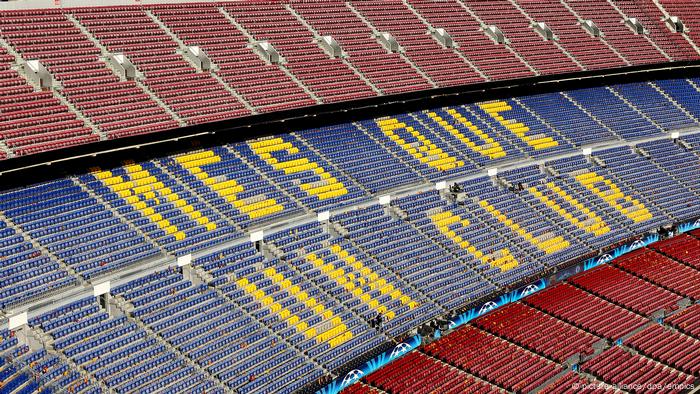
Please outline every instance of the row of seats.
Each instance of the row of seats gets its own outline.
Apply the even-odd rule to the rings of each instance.
[[[500,392],[497,387],[471,376],[464,372],[417,351],[413,351],[405,356],[366,378],[367,382],[387,392],[394,393],[431,393],[436,391],[453,394],[466,392],[483,393],[495,393]]]
[[[533,353],[471,326],[467,326],[458,329],[449,335],[427,345],[423,348],[426,353],[438,359],[455,366],[487,381],[492,382],[509,391],[530,392],[557,374],[561,368],[558,364]]]
[[[635,251],[615,260],[613,264],[621,269],[632,273],[652,283],[694,300],[700,300],[700,272],[652,250],[646,248]]]
[[[525,303],[601,337],[616,340],[644,325],[647,321],[640,316],[568,284],[559,284],[554,287],[543,292],[538,293],[526,299]],[[572,299],[577,299],[575,306],[570,305]]]
[[[681,234],[681,235],[653,244],[651,248],[678,261],[700,270],[700,239],[689,235],[685,235]]]
[[[618,385],[625,384],[632,387],[645,387],[650,384],[654,387],[661,387],[671,392],[683,392],[694,380],[693,376],[665,366],[653,360],[639,354],[635,355],[619,346],[614,346],[582,365],[582,369],[603,381]]]
[[[357,210],[335,216],[334,220],[344,229],[343,233],[350,237],[358,246],[377,258],[384,265],[408,283],[419,288],[435,302],[446,309],[450,309],[475,301],[492,292],[496,287],[491,283],[483,280],[476,270],[460,262],[430,239],[408,223],[394,218],[379,205]]]
[[[86,376],[80,372],[71,370],[69,365],[54,354],[42,349],[33,349],[18,341],[17,332],[3,329],[0,333],[0,391],[7,393],[28,394],[38,392],[60,392],[64,390],[71,393],[100,393],[99,388]]]
[[[285,253],[287,258],[307,279],[343,302],[358,315],[369,321],[380,315],[384,321],[381,328],[394,337],[408,331],[426,317],[435,306],[414,290],[396,275],[346,240],[332,237],[319,226],[296,227],[290,231],[273,234],[270,238],[274,245]]]
[[[94,298],[85,298],[32,319],[30,324],[53,338],[56,350],[111,389],[121,393],[140,391],[151,391],[163,388],[174,390],[191,391],[216,390],[216,384],[186,361],[182,356],[169,349],[162,341],[151,335],[137,323],[125,316],[111,315],[102,309]]]
[[[335,298],[329,294],[337,295],[337,290],[327,294],[323,288],[307,277],[283,259],[270,259],[257,252],[252,244],[247,243],[195,260],[196,265],[202,264],[214,277],[213,281],[229,299],[235,300],[246,312],[257,318],[291,344],[329,369],[335,369],[346,364],[386,340],[371,329],[365,316],[360,317],[353,309],[354,304],[347,297]],[[408,313],[408,307],[400,312]]]
[[[486,223],[467,208],[454,204],[440,197],[438,192],[434,191],[405,197],[396,200],[392,203],[406,214],[406,219],[453,254],[463,263],[478,273],[482,277],[500,286],[508,286],[532,275],[542,269],[542,265],[528,256],[520,245],[513,247],[502,241],[497,242],[489,235],[497,229],[489,228]]]
[[[152,98],[132,81],[123,81],[120,76],[116,75],[101,58],[102,52],[79,27],[65,14],[49,12],[40,15],[42,24],[27,23],[24,16],[3,18],[2,34],[23,58],[40,60],[52,75],[61,85],[61,92],[75,108],[89,118],[96,127],[110,138],[117,135],[129,135],[179,126]],[[75,134],[63,132],[67,137]],[[23,142],[30,142],[25,137]],[[34,138],[46,137],[41,135]]]
[[[689,336],[664,327],[660,325],[652,325],[645,329],[635,334],[626,341],[627,345],[647,356],[656,359],[681,371],[691,375],[700,376],[700,342],[696,339]]]
[[[497,335],[532,351],[559,362],[565,362],[571,355],[578,354],[582,357],[593,353],[593,344],[601,339],[600,338],[538,310],[521,303],[512,303],[476,320],[473,325]]]
[[[698,319],[700,316],[700,305],[693,305],[665,319],[665,323],[675,328],[684,333],[692,336],[696,338],[700,337],[700,320]]]
[[[557,4],[540,0],[522,0],[517,6],[505,0],[488,3],[452,0],[436,3],[428,0],[353,3],[336,0],[325,3],[321,13],[314,2],[253,3],[221,6],[217,4],[107,8],[16,10],[3,12],[2,37],[18,56],[0,48],[0,98],[14,109],[0,119],[0,131],[11,154],[19,156],[81,144],[177,128],[181,123],[194,124],[246,116],[255,111],[262,113],[376,96],[503,79],[700,58],[688,41],[696,33],[673,34],[659,21],[664,14],[652,1],[613,3],[601,0]],[[696,124],[697,106],[686,114],[649,85],[639,84],[627,89],[631,103],[650,113],[660,129]],[[56,87],[41,93],[16,71],[21,60],[40,60],[56,80]],[[123,54],[136,66],[139,83],[125,80],[107,64],[108,54]],[[199,71],[182,54],[185,45],[202,48],[214,62],[213,71]],[[284,59],[281,65],[265,62],[251,48],[252,41],[269,41]],[[343,49],[343,57],[330,57],[317,43],[325,35],[332,35]],[[457,43],[455,49],[442,46],[426,32],[444,27]],[[692,7],[673,3],[669,6],[683,20],[687,14],[690,26],[696,22]],[[490,24],[499,28],[505,36],[506,44],[495,44],[482,30]],[[555,40],[544,40],[532,26],[534,22],[546,23],[555,35]],[[389,32],[396,40],[401,50],[387,50],[376,37]],[[590,18],[604,33],[594,38],[577,24]],[[646,32],[635,34],[620,21],[629,18],[639,20]],[[623,132],[634,139],[655,132],[653,128]],[[604,102],[620,111],[627,108],[608,96]],[[685,85],[657,87],[661,88],[695,89]],[[681,106],[693,106],[690,100],[679,99]],[[650,127],[640,120],[637,127]]]
[[[611,266],[606,265],[581,274],[569,282],[600,297],[643,315],[649,316],[656,312],[663,310],[670,312],[676,309],[681,297],[668,291]],[[639,297],[640,292],[645,295],[644,299]]]
[[[242,303],[242,299],[228,299],[205,285],[197,285],[186,279],[176,270],[158,272],[115,289],[114,293],[134,306],[133,315],[179,351],[226,385],[230,389],[242,393],[252,392],[262,387],[272,390],[278,390],[285,386],[283,382],[292,382],[284,390],[294,390],[303,384],[302,375],[317,376],[321,372],[316,368],[286,341],[278,337],[245,313],[237,304]]]

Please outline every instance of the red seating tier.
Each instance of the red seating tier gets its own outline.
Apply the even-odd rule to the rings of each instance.
[[[399,54],[388,52],[372,35],[371,29],[340,0],[325,2],[323,7],[319,7],[315,4],[302,2],[292,4],[293,9],[297,12],[321,35],[332,35],[348,56],[348,60],[354,66],[379,89],[386,94],[398,93],[431,88],[431,86],[425,78],[419,74],[410,64],[403,60]]]
[[[519,392],[528,392],[539,386],[554,376],[561,370],[560,366],[537,355],[471,326],[467,326],[458,329],[454,332],[426,346],[425,351],[435,357],[509,390]]]
[[[665,319],[665,323],[674,327],[680,331],[696,338],[700,340],[700,304],[695,304]]]
[[[646,319],[629,311],[601,299],[591,294],[564,283],[530,296],[524,302],[548,313],[597,335],[612,339],[617,339],[642,326],[646,323]]]
[[[277,66],[265,62],[248,47],[248,38],[216,7],[204,4],[199,6],[186,8],[166,7],[156,9],[152,12],[181,40],[187,45],[201,47],[218,67],[217,74],[243,97],[248,103],[261,112],[267,112],[317,104],[314,100],[294,81]]]
[[[313,33],[306,28],[302,23],[281,4],[262,1],[233,2],[225,8],[243,28],[257,40],[270,42],[287,62],[285,66],[293,74],[318,97],[327,102],[333,102],[336,96],[345,96],[338,101],[374,96],[377,94],[354,71],[346,66],[340,59],[332,58],[321,49],[314,39]]]
[[[507,0],[495,0],[486,2],[479,0],[468,0],[464,2],[486,25],[494,25],[499,28],[510,43],[529,64],[539,70],[546,70],[550,73],[557,73],[581,71],[582,69],[550,41],[546,41],[532,28],[529,20]]]
[[[566,8],[561,2],[546,0],[519,0],[518,4],[535,22],[544,22],[552,31],[560,45],[588,69],[597,69],[626,66],[627,62],[611,49],[602,37],[594,37],[586,32],[578,23],[577,17]]]
[[[597,0],[554,2],[543,0],[497,1],[465,0],[388,0],[342,1],[257,0],[250,2],[147,5],[65,9],[4,11],[0,20],[0,36],[20,57],[0,46],[0,134],[12,151],[21,147],[24,154],[105,138],[109,139],[217,120],[247,116],[253,111],[263,113],[376,96],[494,80],[520,78],[543,74],[700,58],[683,34],[670,33],[661,20],[663,14],[652,0],[618,1]],[[17,72],[22,61],[38,58],[55,78],[53,91],[40,92]],[[698,37],[700,18],[692,1],[664,1],[668,11],[686,21],[689,37]],[[135,64],[138,81],[126,81],[107,64],[107,55],[122,52]],[[257,40],[269,40],[285,58],[283,64],[268,64],[253,51],[251,43]],[[200,46],[214,62],[213,71],[200,71],[182,55],[186,46]],[[341,44],[343,59],[330,57],[316,42],[319,36],[331,35]],[[400,44],[400,53],[389,53],[377,40],[378,32],[390,32]],[[445,48],[431,36],[430,29],[443,28],[455,39],[456,48]],[[509,42],[497,45],[484,33],[482,23],[499,26]],[[554,31],[557,41],[545,41],[534,30],[531,23],[544,20]],[[591,19],[602,29],[603,39],[591,37],[577,24],[579,19]],[[649,34],[635,34],[621,22],[626,16],[639,18]],[[86,128],[92,126],[91,135],[84,135]]]
[[[499,309],[475,321],[474,325],[520,345],[537,353],[557,361],[562,362],[572,355],[578,353],[584,355],[593,353],[593,343],[597,342],[599,338],[540,311],[520,303],[513,303]]]
[[[677,33],[671,33],[663,21],[664,16],[652,0],[634,0],[636,1],[625,0],[615,2],[627,16],[631,18],[637,18],[649,33],[648,36],[671,57],[675,60],[695,60],[700,59],[700,54],[697,53],[683,36]]]
[[[700,376],[700,341],[688,336],[662,326],[654,324],[635,334],[626,341],[626,344],[645,355],[689,374]]]
[[[640,355],[633,355],[619,346],[614,346],[589,361],[584,363],[582,369],[607,382],[618,385],[625,384],[629,386],[636,385],[643,387],[647,385],[660,385],[665,388],[665,392],[683,392],[682,385],[690,385],[693,381],[693,377],[671,368],[666,367],[655,361]],[[674,390],[672,385],[679,385]]]
[[[602,298],[644,315],[649,315],[661,309],[674,310],[682,297],[668,291],[611,266],[605,265],[572,278],[570,282]],[[645,297],[639,297],[640,292]]]
[[[145,75],[144,84],[159,98],[190,124],[202,122],[200,120],[189,121],[192,117],[204,114],[200,112],[186,112],[177,107],[177,103],[189,103],[191,109],[209,110],[215,120],[218,114],[225,114],[226,118],[251,114],[239,100],[220,83],[207,72],[198,72],[178,51],[180,46],[145,11],[134,9],[128,11],[104,13],[89,9],[79,10],[74,15],[111,53],[124,53],[140,72]],[[126,121],[107,126],[108,131],[114,131],[115,127],[124,128],[145,124],[137,121]],[[163,116],[149,116],[149,123],[159,123],[165,121],[171,117],[163,112]],[[222,103],[226,104],[225,108],[214,108],[208,103],[212,99],[217,99]]]
[[[615,392],[616,390],[602,382],[593,379],[589,379],[573,372],[568,372],[542,389],[541,394],[565,394],[579,392],[598,394],[608,392]]]
[[[647,36],[634,34],[629,28],[622,23],[623,17],[607,0],[588,0],[586,1],[572,1],[567,3],[579,16],[581,19],[592,20],[598,27],[604,35],[604,39],[616,49],[621,55],[634,64],[657,63],[667,62],[667,58],[651,44],[650,40]]]
[[[427,34],[428,27],[399,0],[369,0],[351,3],[361,14],[381,32],[388,32],[392,34],[398,43],[404,50],[405,55],[419,68],[440,86],[447,86],[460,85],[485,81],[472,67],[458,56],[450,49],[441,47],[438,43]]]
[[[390,393],[409,393],[414,394],[439,392],[454,394],[468,392],[493,393],[499,392],[497,388],[472,377],[460,370],[432,358],[418,351],[414,351],[365,378],[368,383]]]
[[[693,267],[700,269],[700,239],[694,237],[686,234],[683,234],[666,240],[655,243],[650,247],[664,254]]]
[[[664,8],[670,15],[679,17],[688,29],[687,35],[697,44],[700,43],[700,12],[698,11],[697,2],[694,0],[660,0],[660,2]]]
[[[431,0],[410,0],[411,5],[433,26],[446,29],[458,45],[458,50],[480,70],[490,78],[494,80],[525,77],[533,76],[534,74],[520,58],[506,46],[496,44],[483,33],[479,24],[458,2],[451,0],[438,2]]]
[[[613,261],[614,265],[624,270],[632,273],[650,282],[665,288],[683,296],[692,298],[694,300],[700,299],[700,271],[696,270],[649,249],[643,248],[623,256]]]

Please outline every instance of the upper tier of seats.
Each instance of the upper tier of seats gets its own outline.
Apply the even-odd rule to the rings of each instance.
[[[649,0],[598,0],[553,2],[536,0],[482,2],[466,0],[428,1],[256,0],[240,2],[120,6],[91,8],[0,11],[0,160],[98,141],[166,130],[183,126],[328,103],[490,81],[646,64],[700,59],[697,10],[683,2],[653,2]],[[694,116],[684,112],[662,119],[663,111],[678,112],[673,107],[650,108],[661,93],[647,85],[624,91],[611,89],[607,96],[593,99],[606,106],[599,112],[592,111],[614,133],[619,131],[603,113],[632,103],[655,113],[624,132],[634,136],[651,133],[653,129],[692,125]],[[43,90],[22,66],[29,60],[39,60],[53,78],[53,85]],[[689,33],[673,33],[659,20],[672,14],[686,23]],[[127,78],[110,59],[121,54],[134,65],[134,78]],[[253,48],[261,41],[272,45],[282,62],[272,62]],[[550,135],[551,140],[533,139],[530,147],[536,149],[567,143],[565,136]],[[194,46],[207,55],[212,67],[203,67],[185,53]],[[323,49],[322,40],[330,35],[343,53],[339,56]],[[442,28],[455,44],[447,46],[430,34]],[[554,37],[547,41],[533,26],[542,22]],[[643,33],[635,32],[623,22],[632,18],[643,25]],[[585,20],[593,21],[601,33],[595,36],[582,27]],[[487,34],[492,26],[506,39],[500,43]],[[522,111],[518,104],[508,103],[513,111]],[[540,131],[525,121],[535,135]],[[497,116],[499,106],[488,109]]]

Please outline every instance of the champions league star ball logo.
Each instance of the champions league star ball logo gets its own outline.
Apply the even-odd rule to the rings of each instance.
[[[495,302],[491,301],[489,301],[481,307],[479,311],[479,315],[486,313],[492,310],[497,308],[498,306]]]
[[[408,344],[404,343],[400,343],[393,349],[390,355],[390,359],[394,359],[410,351],[413,348]]]
[[[614,259],[613,258],[612,255],[608,254],[605,254],[598,259],[598,264],[604,264],[609,262]]]
[[[364,372],[360,370],[354,369],[349,372],[344,378],[341,384],[341,387],[346,387],[358,381],[364,376]]]
[[[539,287],[533,284],[529,284],[522,292],[521,297],[525,297],[538,291],[539,289]]]
[[[641,248],[645,246],[644,242],[640,240],[637,240],[633,242],[630,247],[630,250],[633,250]]]

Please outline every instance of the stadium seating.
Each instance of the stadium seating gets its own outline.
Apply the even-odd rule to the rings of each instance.
[[[555,3],[538,0],[480,2],[450,0],[438,3],[424,0],[352,3],[341,0],[324,1],[322,13],[314,1],[259,1],[240,4],[209,3],[39,10],[2,11],[0,58],[0,159],[48,151],[86,143],[172,129],[182,126],[328,103],[442,87],[566,72],[699,59],[700,55],[688,40],[698,37],[691,27],[688,34],[671,33],[660,19],[672,12],[692,26],[698,22],[693,9],[682,2],[662,5],[663,11],[649,0],[610,2],[604,0],[574,1]],[[676,89],[696,90],[694,86],[659,84],[660,88],[694,115],[676,111],[673,105],[659,106],[658,95],[646,84],[634,87],[626,99],[649,111],[662,128],[696,124],[698,110],[686,99],[678,98]],[[43,92],[29,80],[21,65],[28,60],[39,60],[53,77],[54,85]],[[270,43],[283,58],[280,64],[265,62],[253,48],[258,41]],[[135,67],[135,80],[126,79],[110,62],[112,55],[124,55]],[[204,71],[184,54],[192,47],[201,48],[214,64]],[[329,35],[339,44],[343,56],[326,54],[318,40]],[[453,47],[442,45],[430,36],[435,29],[444,29],[457,44]],[[504,32],[506,43],[496,44],[483,30],[492,25]],[[604,34],[593,37],[580,26],[580,20],[592,20]],[[532,26],[540,21],[552,29],[554,40],[545,40]],[[620,21],[633,17],[643,25],[645,33],[638,35]],[[382,33],[390,33],[400,48],[385,48],[377,38]],[[653,133],[653,128],[622,131],[608,124],[612,130],[633,137]],[[608,96],[603,102],[625,109]],[[674,117],[664,118],[661,112],[675,111]],[[556,132],[547,134],[556,140]]]
[[[573,326],[535,309],[520,303],[512,303],[476,320],[473,324],[478,327],[517,344],[525,348],[559,362],[563,362],[576,353],[584,356],[593,352],[593,345],[599,338]]]
[[[700,306],[696,305],[693,305],[680,312],[665,319],[665,323],[688,335],[698,338],[700,335],[700,320],[697,319],[700,317]]]
[[[512,3],[506,0],[500,0],[488,2],[466,0],[465,3],[485,25],[493,25],[500,29],[507,40],[509,45],[519,53],[526,62],[536,69],[559,73],[579,71],[583,69],[553,41],[545,41],[531,26],[531,19],[514,7]],[[598,55],[600,57],[604,57],[603,53]]]
[[[640,248],[635,239],[668,235],[661,227],[697,220],[700,191],[700,80],[678,78],[562,91],[533,89],[532,96],[512,97],[487,89],[476,99],[383,112],[304,130],[273,122],[252,140],[220,134],[157,157],[149,154],[40,181],[28,179],[22,187],[0,191],[0,323],[14,329],[0,331],[0,393],[66,392],[139,392],[246,393],[314,391],[332,379],[343,385],[372,356],[371,368],[406,351],[401,343],[419,334],[426,343],[364,379],[347,392],[558,392],[562,385],[609,383],[691,383],[700,376],[700,309],[691,304],[700,300],[700,232],[696,231]],[[379,96],[533,76],[699,59],[691,34],[671,33],[660,19],[666,14],[654,1],[429,0],[257,0],[0,12],[0,160],[64,147],[222,120]],[[27,60],[39,60],[53,78],[52,87],[42,89],[22,65]],[[135,67],[135,79],[121,74],[111,57],[123,54]],[[187,54],[201,48],[214,64],[208,70]],[[557,37],[546,41],[535,28],[535,22],[545,22]],[[498,44],[485,32],[491,24],[502,31],[507,41]],[[636,17],[647,31],[636,35],[623,21]],[[592,19],[604,34],[594,37],[581,24]],[[260,51],[269,44],[282,56],[278,63]],[[321,43],[334,38],[343,53],[332,53]],[[695,23],[686,4],[678,1],[678,8]],[[439,40],[443,28],[457,44]],[[608,262],[626,248],[639,249]]]
[[[299,204],[286,195],[230,151],[227,147],[217,147],[210,150],[198,151],[163,159],[161,163],[173,173],[176,179],[195,190],[201,197],[244,229],[254,222],[269,221],[284,215],[289,215],[301,210]]]
[[[425,33],[428,27],[400,0],[369,0],[350,4],[379,32],[388,32],[394,37],[399,45],[403,48],[405,56],[420,70],[440,87],[482,82],[484,78],[479,75],[473,67],[458,56],[451,49],[441,47],[438,43]]]
[[[477,392],[484,393],[494,393],[499,392],[498,388],[430,357],[420,352],[414,351],[392,364],[388,368],[380,370],[378,373],[370,375],[367,379],[369,383],[387,392],[398,393],[402,392],[421,393],[429,393],[438,390],[443,393]]]
[[[0,206],[4,211],[6,216],[63,262],[85,278],[95,277],[120,268],[142,259],[147,259],[160,253],[157,248],[136,230],[130,228],[128,224],[108,209],[87,191],[83,189],[70,178],[39,185],[16,192],[3,194]]]
[[[627,340],[628,345],[643,354],[647,356],[658,360],[688,374],[697,376],[700,375],[700,344],[696,339],[681,333],[665,328],[660,325],[651,325],[646,329],[639,332],[634,335]]]
[[[643,249],[631,253],[620,258],[614,261],[614,265],[624,270],[632,273],[650,282],[684,296],[696,300],[700,300],[700,272],[694,269],[651,250],[647,249]]]
[[[534,72],[528,64],[511,49],[505,46],[495,45],[493,41],[480,31],[481,25],[461,4],[455,1],[438,2],[427,0],[410,0],[411,6],[432,26],[446,29],[458,45],[458,49],[474,66],[493,80],[533,76]],[[539,70],[543,73],[554,73],[554,70]],[[485,47],[489,48],[487,52],[480,49]]]
[[[579,146],[585,146],[593,144],[616,139],[616,135],[607,129],[599,125],[595,118],[590,117],[585,114],[586,109],[578,106],[561,93],[549,93],[540,95],[519,97],[518,100],[522,106],[530,109],[543,118],[563,135],[575,144]]]
[[[663,20],[665,15],[662,12],[660,8],[656,6],[653,0],[638,0],[636,1],[619,1],[615,2],[621,12],[629,18],[637,18],[644,27],[650,40],[656,43],[656,45],[670,56],[674,60],[689,60],[698,59],[700,55],[697,53],[683,35],[677,33],[673,34],[668,34],[668,29]]]
[[[551,314],[563,320],[602,337],[615,340],[643,326],[646,321],[642,317],[568,284],[559,284],[552,288],[524,300],[527,304]],[[569,299],[577,299],[577,305],[573,307],[567,304]]]
[[[171,251],[177,251],[184,254],[188,251],[209,247],[224,240],[237,237],[232,225],[222,216],[153,162],[145,162],[140,164],[130,164],[109,170],[101,171],[97,169],[91,173],[80,177],[80,181],[107,202],[112,210],[116,211],[118,215],[135,224],[148,238]]]
[[[76,282],[76,278],[70,276],[67,270],[63,267],[53,258],[41,252],[24,236],[15,228],[4,221],[0,221],[0,272],[3,277],[0,288],[0,306],[4,309],[43,295],[61,288],[67,287]]]
[[[644,205],[656,220],[662,219],[664,215],[659,212],[657,206],[677,220],[681,218],[689,218],[694,215],[693,208],[686,206],[696,200],[697,196],[693,195],[680,183],[660,171],[658,167],[646,160],[640,155],[636,154],[629,148],[615,148],[596,152],[595,157],[599,158],[605,163],[607,168],[617,174],[620,180],[636,190],[647,196],[653,196],[653,202],[649,199],[640,199],[640,203]],[[629,172],[634,169],[634,176]]]
[[[199,72],[178,52],[179,46],[146,11],[135,9],[105,13],[90,9],[78,9],[74,17],[111,53],[124,53],[144,76],[143,84],[165,104],[189,124],[242,116],[250,113],[236,97],[207,72]],[[124,30],[123,26],[129,26],[129,30]],[[134,44],[134,39],[138,39],[138,44]]]
[[[429,81],[415,70],[409,61],[405,60],[400,54],[388,52],[382,45],[372,38],[373,31],[341,1],[332,1],[324,3],[322,10],[313,3],[298,2],[292,3],[291,7],[297,12],[322,36],[330,35],[335,39],[347,55],[347,60],[378,89],[385,94],[391,94],[431,88]]]
[[[0,211],[8,221],[4,246],[13,257],[3,266],[10,278],[4,284],[6,305],[26,302],[52,289],[69,286],[80,278],[90,281],[124,268],[203,250],[246,236],[249,229],[319,212],[362,204],[384,192],[429,181],[473,176],[488,167],[521,160],[516,169],[502,170],[494,180],[483,177],[459,183],[468,201],[457,203],[437,192],[410,194],[396,200],[392,206],[406,217],[388,217],[389,223],[402,222],[401,232],[431,239],[431,245],[438,245],[446,251],[439,254],[442,266],[455,270],[468,265],[468,275],[451,283],[452,289],[473,300],[489,292],[493,287],[508,286],[540,271],[545,266],[556,266],[668,223],[696,217],[694,202],[700,190],[695,169],[700,142],[693,133],[674,141],[667,139],[644,142],[633,148],[623,147],[594,151],[590,159],[570,152],[573,137],[584,131],[555,132],[566,120],[553,122],[559,115],[535,104],[549,99],[542,95],[529,98],[439,108],[276,136],[193,151],[111,169],[93,169],[90,173],[0,193]],[[398,277],[423,284],[439,269],[426,264]],[[541,166],[527,166],[527,161],[554,154],[567,156],[546,162]],[[465,301],[442,294],[449,309]],[[507,243],[495,242],[490,235],[494,230],[506,238]],[[393,253],[414,253],[398,243]],[[47,250],[22,245],[21,237]],[[23,262],[24,256],[35,254],[35,263]],[[367,230],[364,214],[357,229]],[[576,115],[597,123],[577,108]],[[372,257],[382,259],[384,251],[378,249]],[[531,211],[539,212],[544,219],[533,219]],[[605,87],[590,90],[611,93]]]
[[[661,288],[657,287],[616,268],[606,265],[579,275],[569,282],[607,300],[643,315],[649,315],[660,310],[673,311],[681,297]],[[638,296],[640,290],[647,296],[643,299]]]
[[[324,102],[346,101],[376,95],[369,85],[360,78],[353,70],[348,68],[340,59],[330,59],[314,41],[313,34],[281,4],[264,1],[250,1],[243,3],[234,3],[225,6],[226,11],[237,21],[239,25],[255,39],[259,41],[265,40],[272,44],[280,54],[287,62],[287,67],[294,76]]]
[[[332,237],[319,226],[307,226],[295,227],[288,232],[277,233],[271,236],[271,242],[284,253],[286,257],[306,279],[343,302],[347,307],[366,320],[374,319],[379,314],[384,317],[383,329],[394,336],[406,333],[433,312],[435,305],[425,299],[389,270],[346,240]]]
[[[682,80],[675,79],[671,80],[658,80],[653,83],[658,87],[673,100],[689,113],[693,118],[698,119],[700,116],[700,105],[696,96],[692,92],[697,91],[694,79],[690,79]]]
[[[88,299],[84,299],[38,317],[32,321],[32,325],[53,338],[56,350],[109,387],[120,392],[127,392],[140,389],[147,391],[170,386],[174,390],[192,390],[197,391],[215,389],[215,383],[206,377],[182,357],[166,347],[165,343],[149,334],[142,326],[125,316],[115,317],[102,310],[96,301]]]
[[[672,391],[681,392],[683,384],[688,385],[693,381],[693,377],[672,368],[665,367],[653,360],[641,355],[634,355],[621,347],[616,346],[607,350],[591,360],[583,364],[583,370],[604,381],[619,385],[620,384],[636,385],[659,384],[661,388],[670,385],[679,385]]]
[[[596,393],[617,392],[612,386],[590,377],[583,376],[574,372],[568,372],[548,385],[542,388],[541,392],[548,394],[561,394],[569,392],[576,387],[579,389],[584,389],[590,387],[592,387],[588,389]]]
[[[49,11],[43,14],[34,14],[42,19],[42,25],[27,23],[32,20],[22,16],[11,18],[3,18],[3,34],[13,46],[24,58],[40,60],[61,84],[62,94],[101,131],[109,138],[119,135],[128,135],[145,132],[151,132],[179,126],[171,116],[133,81],[122,81],[100,57],[102,53],[67,15]],[[83,128],[83,134],[91,134],[89,128]]]
[[[312,105],[316,103],[302,88],[278,67],[267,63],[247,47],[248,42],[247,37],[228,20],[223,12],[216,7],[202,4],[196,7],[155,7],[152,12],[186,45],[201,47],[218,67],[216,74],[230,86],[234,86],[237,93],[254,108],[261,113]],[[261,78],[265,80],[264,86],[258,83]],[[208,32],[217,32],[213,36]]]
[[[566,92],[567,95],[580,105],[584,107],[587,112],[611,131],[617,135],[625,139],[637,139],[647,137],[661,132],[661,128],[652,123],[648,118],[641,117],[634,107],[625,101],[612,90],[608,88],[589,88]]]
[[[626,59],[633,64],[660,63],[670,60],[665,53],[661,51],[651,38],[644,34],[636,34],[622,22],[624,18],[614,3],[603,0],[589,0],[585,1],[570,1],[565,3],[579,16],[579,20],[592,20],[604,35],[604,40]],[[638,17],[634,15],[629,17]]]
[[[369,137],[355,123],[314,130],[306,130],[298,133],[299,137],[307,142],[324,156],[330,160],[340,169],[354,178],[372,193],[376,193],[382,191],[421,181],[420,175],[413,169],[404,163],[395,155],[385,149],[378,143]],[[332,140],[326,138],[328,132],[336,137]],[[348,147],[352,147],[349,152]]]
[[[463,265],[444,250],[437,248],[435,243],[409,224],[392,217],[378,204],[368,208],[353,211],[339,215],[334,218],[346,231],[356,244],[373,255],[387,267],[412,286],[418,287],[436,303],[448,309],[476,300],[493,291],[494,286],[490,283],[481,280],[480,275],[471,268]]]
[[[628,63],[624,58],[616,53],[602,37],[594,37],[577,25],[579,21],[576,15],[563,3],[544,0],[519,0],[518,4],[529,16],[535,22],[543,22],[551,29],[557,40],[556,42],[571,55],[583,66],[588,69],[620,67]],[[542,47],[538,44],[538,49]]]
[[[659,2],[667,14],[679,17],[686,26],[686,35],[691,38],[696,45],[700,40],[700,35],[697,30],[697,26],[700,26],[700,16],[691,0],[663,0]]]
[[[529,276],[541,269],[541,265],[527,256],[521,247],[507,248],[502,243],[492,242],[489,235],[490,229],[476,216],[463,207],[452,204],[440,198],[438,192],[428,192],[397,199],[393,204],[406,213],[408,219],[425,234],[436,240],[465,264],[485,278],[501,286],[512,284]]]
[[[658,242],[650,247],[655,250],[676,260],[697,269],[700,269],[700,241],[699,239],[689,235],[679,235],[679,236],[659,242]]]
[[[134,306],[133,315],[153,330],[185,356],[191,359],[230,388],[242,392],[248,392],[264,386],[274,390],[279,381],[300,381],[299,376],[309,373],[313,376],[319,372],[291,346],[248,316],[230,300],[204,285],[195,285],[175,271],[163,271],[115,289],[115,293]]]
[[[523,392],[529,392],[556,375],[561,368],[555,363],[476,328],[469,326],[458,329],[450,335],[430,344],[425,347],[425,352],[437,358],[455,366],[483,379],[493,382],[508,390]]]
[[[650,155],[653,161],[666,173],[670,175],[677,181],[681,183],[687,190],[696,194],[700,193],[700,183],[697,182],[700,178],[700,171],[696,168],[687,164],[692,162],[696,156],[685,148],[676,144],[671,141],[658,141],[654,143],[644,143],[637,146]]]

